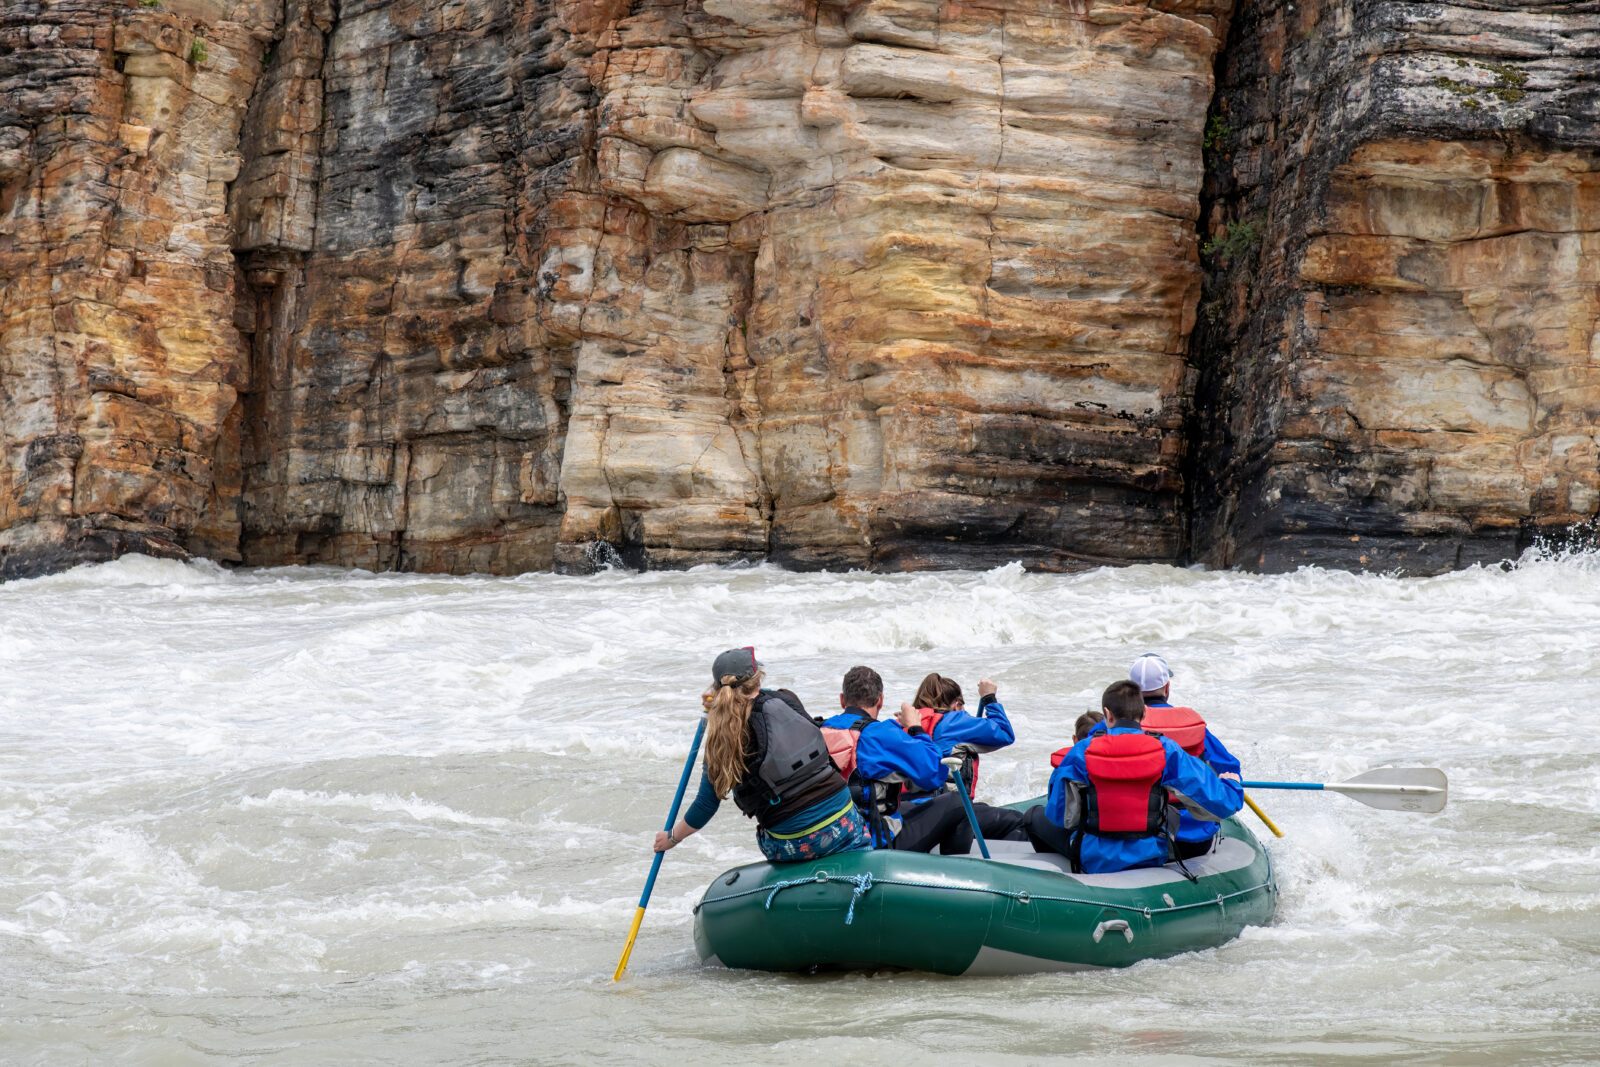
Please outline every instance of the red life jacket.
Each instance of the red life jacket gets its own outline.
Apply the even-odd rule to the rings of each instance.
[[[1206,723],[1196,710],[1189,707],[1177,706],[1173,707],[1147,707],[1141,725],[1147,731],[1167,737],[1188,753],[1198,758],[1204,758]]]
[[[966,759],[961,768],[961,773],[967,784],[969,795],[975,799],[976,795],[979,760],[977,755],[973,754]],[[920,718],[921,726],[931,738],[936,728],[947,712],[931,708],[918,708],[917,712]]]
[[[1166,760],[1165,748],[1157,737],[1141,733],[1099,734],[1090,743],[1084,755],[1089,783],[1083,826],[1087,831],[1103,837],[1143,837],[1164,832],[1166,792],[1161,786]]]

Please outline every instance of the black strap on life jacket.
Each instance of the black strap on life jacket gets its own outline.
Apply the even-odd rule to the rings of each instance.
[[[903,782],[887,782],[864,778],[857,769],[850,776],[848,783],[858,806],[870,815],[881,817],[889,816],[897,813],[903,790]],[[853,725],[851,729],[859,733],[863,725]]]
[[[821,733],[810,717],[792,707],[779,694],[764,690],[756,697],[750,716],[748,753],[745,772],[732,791],[733,801],[746,816],[756,818],[763,827],[773,825],[834,793],[844,783],[834,766]]]
[[[1083,799],[1078,820],[1072,830],[1069,858],[1075,873],[1082,873],[1081,851],[1084,834],[1091,833],[1098,837],[1115,840],[1139,840],[1151,837],[1158,837],[1166,846],[1166,863],[1175,863],[1182,874],[1190,881],[1198,880],[1177,855],[1176,836],[1179,820],[1179,810],[1170,800],[1168,793],[1158,777],[1149,787],[1142,826],[1131,828],[1126,826],[1130,812],[1120,812],[1112,830],[1103,824],[1100,799],[1093,774],[1083,789]],[[1160,740],[1160,734],[1145,731],[1145,736]],[[1132,735],[1110,735],[1108,731],[1096,738]]]
[[[1153,835],[1160,837],[1166,845],[1167,855],[1166,863],[1174,865],[1189,882],[1197,882],[1199,877],[1189,870],[1184,861],[1177,853],[1178,808],[1169,804],[1164,812],[1161,828]],[[1070,833],[1068,857],[1073,873],[1083,873],[1081,853],[1083,839],[1087,831],[1081,819]],[[1131,838],[1151,835],[1100,834],[1096,836]]]
[[[886,819],[897,812],[902,794],[902,783],[879,781],[862,777],[857,769],[852,771],[846,782],[855,805],[867,819],[875,843],[886,844],[894,838]],[[866,726],[878,720],[855,708],[855,716],[847,728],[859,737]],[[819,717],[812,719],[819,727],[828,720]]]

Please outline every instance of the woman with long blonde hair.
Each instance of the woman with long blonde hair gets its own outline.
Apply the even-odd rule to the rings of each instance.
[[[670,830],[655,833],[654,848],[659,852],[671,849],[704,826],[730,794],[742,813],[756,820],[758,845],[771,862],[798,862],[846,851],[871,847],[865,820],[857,810],[843,778],[833,764],[821,732],[791,692],[763,689],[764,671],[751,647],[726,650],[714,660],[712,685],[701,695],[706,717],[703,775],[694,802]]]

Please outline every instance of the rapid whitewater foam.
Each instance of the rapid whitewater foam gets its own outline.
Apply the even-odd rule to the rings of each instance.
[[[792,574],[765,567],[666,574],[454,579],[299,568],[242,573],[138,557],[0,588],[0,1063],[629,1063],[961,1060],[1029,1064],[1051,1055],[1088,1055],[1125,1062],[1588,1062],[1600,1058],[1600,779],[1591,740],[1600,663],[1600,556],[1578,554],[1417,580],[1306,571],[1274,578],[1146,566],[1051,577],[1020,570],[905,576]],[[1270,844],[1284,889],[1277,921],[1217,950],[1102,974],[959,981],[918,975],[784,977],[701,969],[689,944],[690,908],[715,873],[757,856],[750,827],[731,807],[668,858],[626,983],[608,981],[691,733],[710,657],[747,642],[817,712],[833,707],[842,670],[860,661],[878,667],[897,702],[929,671],[998,679],[1020,742],[984,761],[988,800],[1038,794],[1073,718],[1142,651],[1161,651],[1174,666],[1176,696],[1201,708],[1253,778],[1335,781],[1385,763],[1439,765],[1452,776],[1451,807],[1435,818],[1378,811],[1334,795],[1257,794],[1289,836]]]

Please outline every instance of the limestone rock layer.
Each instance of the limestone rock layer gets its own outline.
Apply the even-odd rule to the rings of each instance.
[[[1434,570],[1511,549],[1538,527],[1580,521],[1600,507],[1596,446],[1596,4],[1178,0],[572,0],[11,0],[0,21],[0,570],[22,575],[133,550],[267,564],[317,562],[447,572],[585,569],[615,556],[650,567],[764,558],[799,566],[926,566],[1203,560],[1270,568],[1308,561]]]

